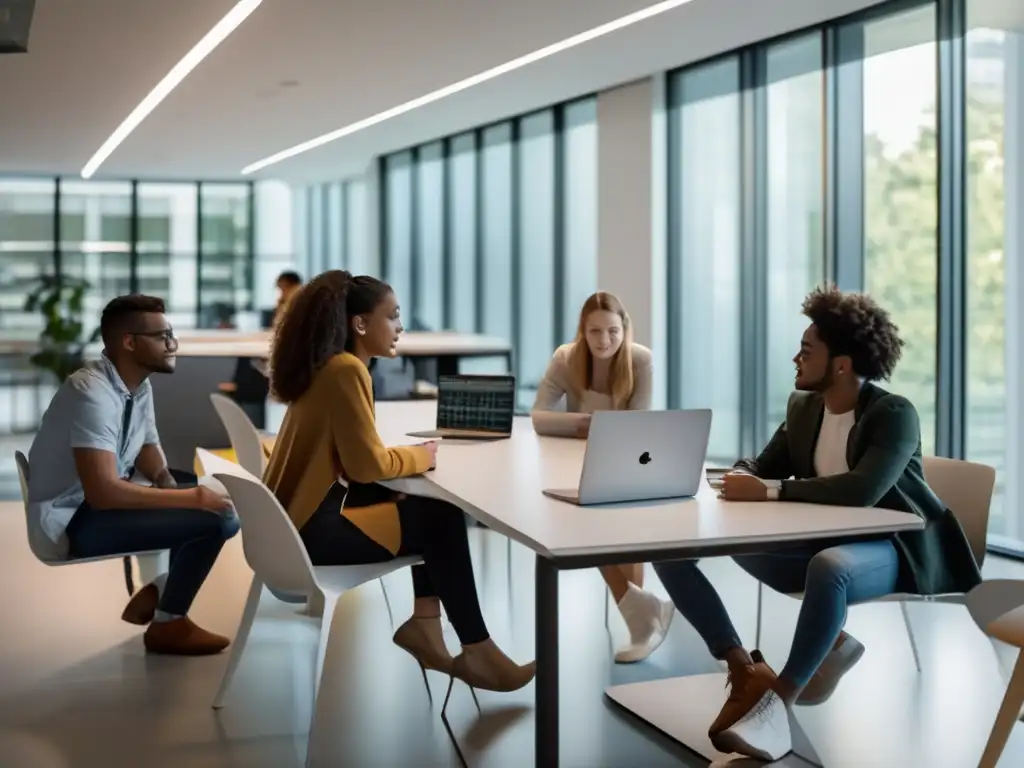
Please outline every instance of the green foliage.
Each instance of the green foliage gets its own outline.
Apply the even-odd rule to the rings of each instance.
[[[44,326],[39,338],[40,349],[30,359],[33,365],[52,372],[61,383],[83,364],[85,347],[99,338],[99,326],[86,335],[83,317],[83,302],[85,294],[91,286],[83,279],[65,276],[60,279],[48,275],[40,278],[38,285],[27,295],[24,307],[26,312],[38,311],[43,318]]]
[[[865,184],[866,288],[891,312],[907,345],[892,384],[892,389],[908,396],[921,412],[926,453],[933,446],[937,333],[938,199],[938,162],[935,112],[926,115],[914,143],[894,153],[876,135],[865,136]],[[999,99],[972,97],[967,102],[967,226],[968,358],[971,397],[1000,395],[1004,378],[1004,268],[1003,109]]]

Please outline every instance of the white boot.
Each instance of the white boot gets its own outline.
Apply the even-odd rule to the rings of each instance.
[[[615,657],[616,663],[632,663],[644,660],[661,645],[667,635],[675,610],[671,601],[662,601],[656,596],[629,582],[627,591],[618,605],[620,611],[630,633],[630,643],[616,652]]]

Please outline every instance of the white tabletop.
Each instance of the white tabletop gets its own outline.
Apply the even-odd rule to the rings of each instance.
[[[436,469],[420,477],[391,482],[387,485],[403,492],[437,496],[454,501],[481,522],[541,554],[557,557],[632,552],[773,544],[920,529],[924,523],[915,515],[876,508],[838,507],[787,502],[740,503],[722,500],[705,482],[698,496],[690,499],[580,507],[543,496],[542,489],[577,487],[586,443],[576,439],[537,437],[528,418],[518,417],[510,439],[487,442],[442,440]],[[377,405],[377,428],[385,443],[393,445],[416,443],[404,433],[434,427],[437,403],[416,401],[412,402],[382,402]]]
[[[509,342],[495,337],[473,334],[410,331],[403,334],[398,344],[398,354],[405,356],[474,355],[502,355],[511,351]],[[268,357],[271,334],[265,331],[257,332],[217,331],[182,331],[179,335],[178,355],[185,357]]]

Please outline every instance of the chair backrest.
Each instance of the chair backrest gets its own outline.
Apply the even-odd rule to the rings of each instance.
[[[29,500],[29,466],[27,457],[20,451],[15,451],[15,458],[23,502],[27,511]]]
[[[995,483],[995,471],[991,466],[967,461],[940,457],[924,457],[923,462],[925,480],[944,505],[954,513],[965,533],[979,567],[983,564],[986,553],[987,533],[991,501]]]
[[[212,392],[210,399],[227,432],[239,464],[257,478],[262,477],[266,462],[265,455],[259,433],[243,409],[232,399],[222,394]]]
[[[240,466],[201,449],[197,449],[197,455],[204,472],[211,475],[224,486],[230,497],[241,522],[243,550],[248,564],[263,583],[272,589],[287,593],[312,597],[318,590],[311,562],[297,530],[272,492],[257,478]]]

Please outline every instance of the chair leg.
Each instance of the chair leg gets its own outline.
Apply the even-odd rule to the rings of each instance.
[[[306,764],[307,768],[311,767],[313,736],[317,720],[317,711],[322,680],[323,670],[334,613],[340,594],[324,594],[323,608],[315,669],[313,706],[309,733],[307,741],[307,751]]]
[[[238,629],[232,646],[231,653],[223,674],[221,683],[212,705],[215,710],[223,707],[225,698],[244,651],[259,605],[263,585],[261,580],[254,575]]]
[[[756,620],[755,643],[755,648],[761,648],[762,617],[764,586],[761,582],[758,582],[757,589]]]
[[[137,557],[139,574],[141,584],[145,585],[151,583],[159,576],[168,573],[169,569],[169,551],[164,551],[157,554],[149,555],[141,555]]]
[[[915,662],[916,669],[920,672],[921,668],[919,653],[912,625],[910,621],[909,613],[907,603],[901,601],[900,605],[906,628],[908,637]]]
[[[392,609],[390,602],[389,597],[383,577],[378,579],[380,584],[389,616],[389,620],[391,628],[394,629],[394,621]]]
[[[606,586],[603,591],[604,609],[604,624],[606,631],[610,632],[610,591]]]
[[[996,768],[997,764],[1015,724],[1019,718],[1024,701],[1024,650],[1018,656],[1005,694],[987,743],[980,761],[978,768]]]

